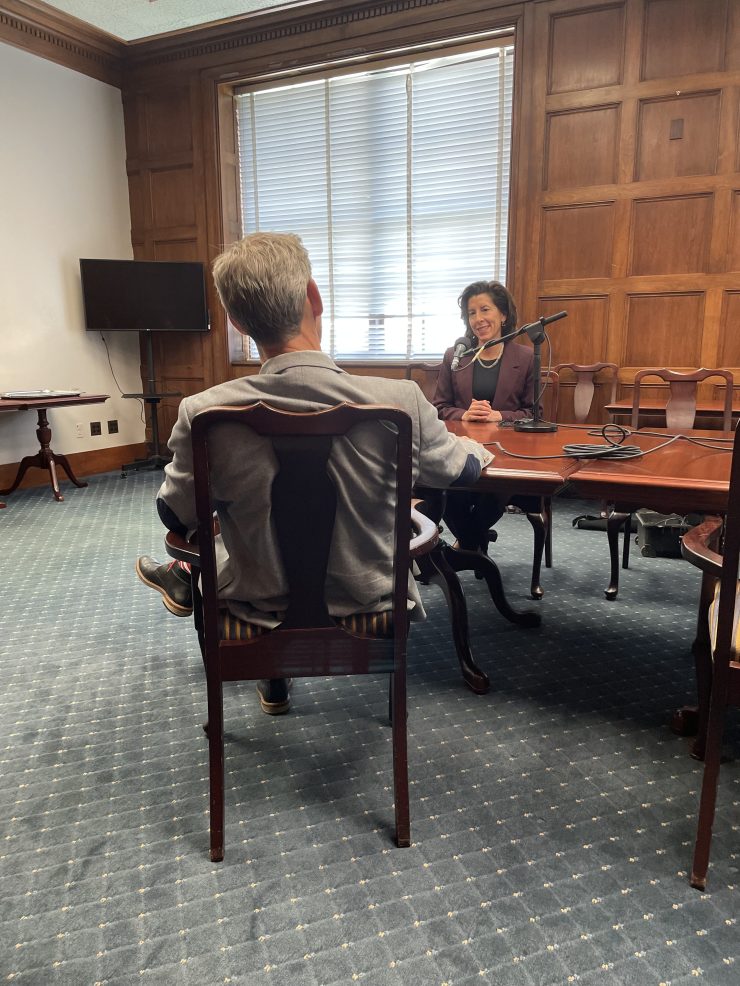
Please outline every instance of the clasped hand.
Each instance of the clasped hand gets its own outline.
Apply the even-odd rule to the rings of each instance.
[[[498,422],[502,420],[502,416],[500,411],[492,409],[490,402],[486,400],[479,400],[473,399],[469,407],[462,415],[462,420],[478,422]]]

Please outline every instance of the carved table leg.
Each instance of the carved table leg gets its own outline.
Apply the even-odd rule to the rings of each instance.
[[[493,602],[500,613],[512,623],[525,627],[540,626],[541,618],[539,614],[531,611],[519,612],[513,609],[506,598],[500,572],[495,562],[486,554],[481,551],[472,551],[454,548],[442,543],[441,548],[445,561],[454,572],[471,571],[485,579]]]
[[[611,601],[617,598],[619,582],[619,545],[618,541],[620,529],[624,527],[627,521],[631,521],[631,514],[612,511],[607,515],[607,533],[610,556],[610,583],[605,592],[606,599]]]
[[[466,601],[460,581],[454,570],[447,564],[442,545],[428,555],[420,556],[417,560],[423,583],[437,585],[442,591],[445,597],[450,615],[452,633],[462,676],[467,685],[477,694],[485,694],[489,688],[489,678],[475,663],[470,646],[468,617]]]
[[[84,488],[88,483],[77,480],[65,455],[54,453],[50,446],[52,432],[47,420],[46,409],[38,409],[38,426],[36,433],[40,446],[39,451],[33,456],[24,457],[19,466],[14,482],[8,489],[0,491],[1,495],[7,495],[17,489],[29,468],[39,468],[48,470],[54,496],[57,501],[63,501],[64,497],[60,491],[56,469],[56,464],[61,465],[74,485]]]
[[[534,600],[541,600],[544,594],[540,582],[542,555],[546,547],[547,531],[547,521],[544,513],[529,512],[525,515],[533,528],[534,536],[533,559],[530,593]]]

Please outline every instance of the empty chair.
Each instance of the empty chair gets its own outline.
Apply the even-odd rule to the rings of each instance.
[[[632,399],[631,428],[637,428],[640,414],[640,393],[643,380],[650,377],[656,377],[669,384],[669,396],[665,411],[667,429],[673,430],[690,429],[695,426],[698,384],[710,378],[718,378],[724,380],[724,405],[722,419],[723,430],[728,431],[732,428],[733,379],[732,372],[722,369],[701,369],[685,373],[663,368],[646,368],[635,373]]]

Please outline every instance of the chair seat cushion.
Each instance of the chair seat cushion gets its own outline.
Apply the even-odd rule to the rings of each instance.
[[[392,611],[388,610],[380,612],[355,614],[337,618],[336,623],[350,632],[360,637],[389,638],[393,637],[393,624]],[[227,610],[220,610],[220,635],[222,640],[240,640],[247,641],[273,631],[267,627],[240,619],[235,616]]]
[[[740,581],[736,587],[735,603],[731,641],[731,647],[732,659],[737,660],[740,653]],[[716,646],[718,623],[720,582],[718,582],[716,586],[713,600],[709,608],[709,630],[712,650],[713,652]]]

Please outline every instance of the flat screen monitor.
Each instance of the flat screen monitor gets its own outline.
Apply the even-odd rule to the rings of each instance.
[[[80,259],[80,267],[86,329],[91,331],[188,332],[206,332],[209,328],[203,263],[197,262]]]

